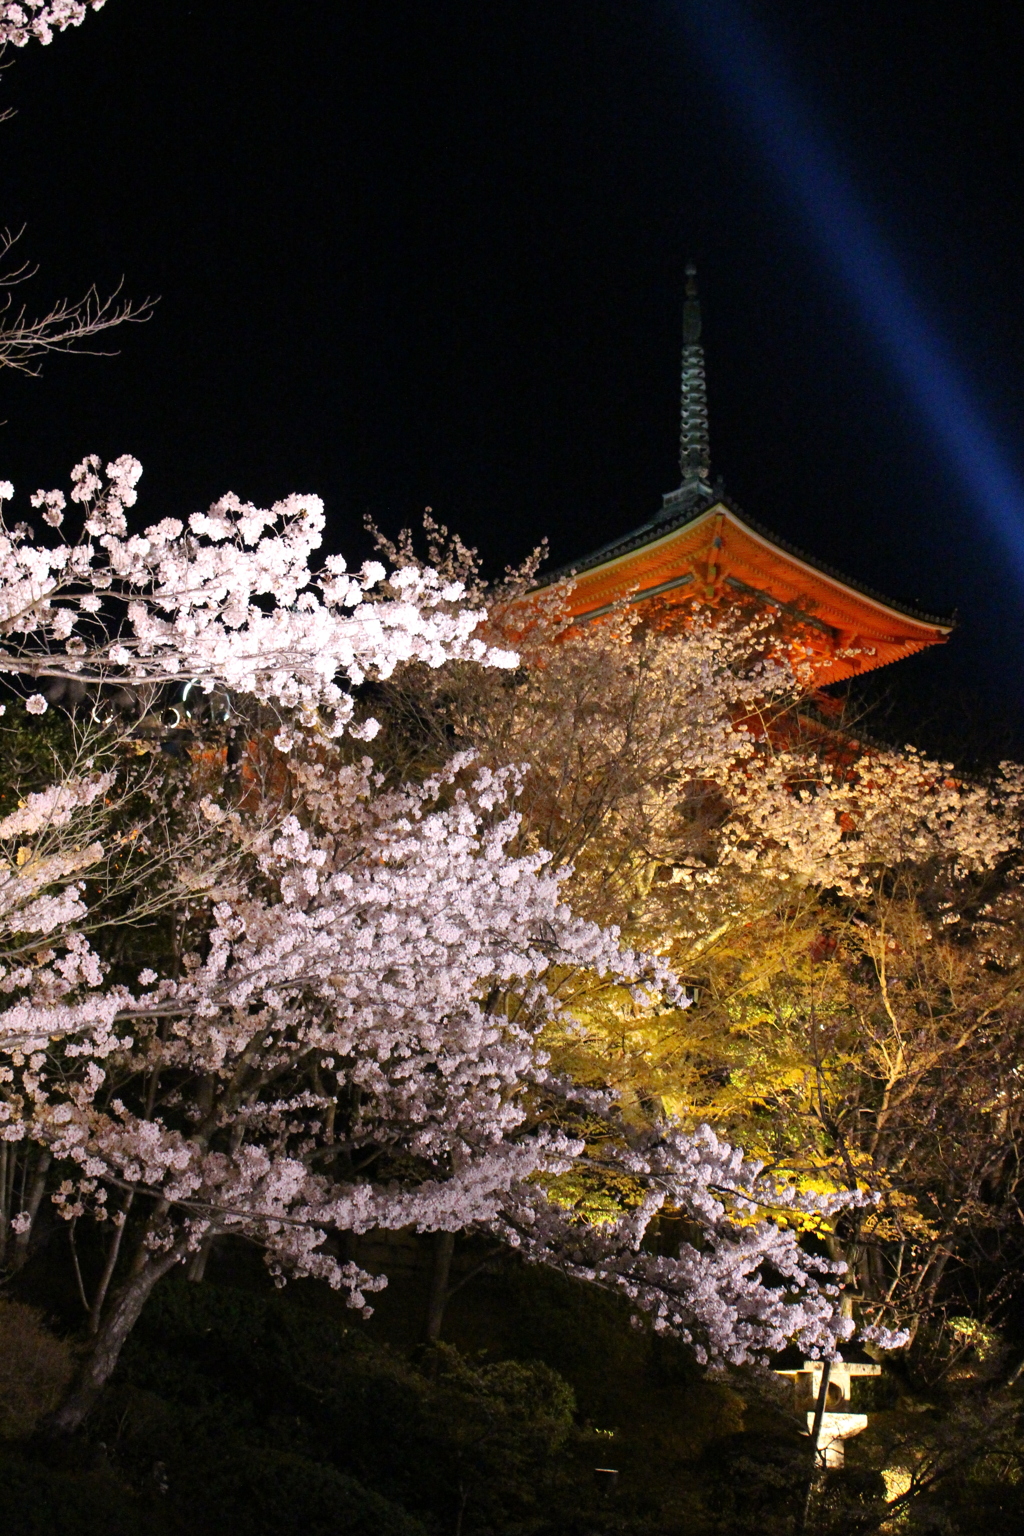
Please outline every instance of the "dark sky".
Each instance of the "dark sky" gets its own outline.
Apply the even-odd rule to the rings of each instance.
[[[697,259],[704,302],[714,471],[749,514],[849,574],[933,611],[959,610],[960,630],[944,654],[903,665],[897,691],[924,722],[938,699],[976,724],[1020,707],[1023,607],[1004,556],[856,310],[693,43],[680,0],[301,0],[286,6],[235,1],[113,0],[78,31],[12,56],[1,91],[18,116],[2,127],[2,213],[42,269],[26,294],[34,307],[95,282],[162,296],[153,322],[122,334],[116,359],[55,359],[42,380],[0,379],[0,471],[22,491],[60,483],[83,452],[134,453],[144,462],[142,514],[188,513],[228,488],[262,503],[293,490],[317,490],[328,504],[332,546],[364,558],[363,512],[392,532],[428,506],[480,548],[490,569],[519,558],[545,534],[559,563],[643,522],[676,483],[677,385],[683,263]],[[933,321],[950,344],[995,433],[1024,476],[1022,237],[1024,225],[1024,23],[1013,5],[767,0],[754,5]]]

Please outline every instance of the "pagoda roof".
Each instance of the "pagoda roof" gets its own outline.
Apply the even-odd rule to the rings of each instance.
[[[948,639],[954,620],[900,604],[832,568],[751,519],[725,496],[703,485],[701,497],[673,511],[672,503],[681,493],[666,497],[663,513],[632,532],[544,577],[543,586],[571,577],[574,584],[566,605],[572,616],[588,622],[625,604],[630,606],[660,599],[659,607],[698,604],[716,608],[749,600],[787,615],[801,635],[801,647],[819,686],[877,668]]]
[[[660,625],[670,621],[675,612],[683,624],[695,606],[713,609],[758,607],[779,612],[788,653],[820,686],[883,666],[948,639],[954,620],[909,608],[842,574],[751,519],[712,485],[701,311],[694,264],[688,263],[684,309],[680,410],[680,488],[664,497],[660,512],[637,529],[549,575],[539,585],[549,587],[562,578],[573,578],[565,612],[577,621],[588,622],[627,606],[650,603]]]

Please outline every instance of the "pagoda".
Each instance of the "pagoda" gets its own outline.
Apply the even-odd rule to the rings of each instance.
[[[680,454],[681,485],[664,497],[660,510],[638,528],[547,577],[544,586],[571,577],[567,612],[582,624],[627,607],[640,606],[644,617],[658,615],[658,623],[684,623],[695,607],[714,610],[750,608],[777,613],[790,647],[817,688],[884,666],[948,639],[953,621],[904,606],[836,571],[752,520],[711,481],[706,383],[695,267],[687,265],[682,362]]]

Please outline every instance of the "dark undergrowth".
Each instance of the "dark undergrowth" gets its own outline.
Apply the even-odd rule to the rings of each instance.
[[[64,1345],[23,1306],[0,1303],[0,1339],[13,1336],[38,1380],[0,1428],[4,1536],[352,1536],[792,1536],[807,1485],[807,1445],[779,1399],[749,1376],[709,1379],[682,1346],[635,1327],[620,1301],[552,1274],[505,1261],[459,1289],[446,1314],[444,1344],[420,1344],[426,1271],[412,1266],[396,1277],[373,1320],[363,1323],[322,1286],[306,1282],[277,1293],[241,1253],[222,1257],[201,1285],[174,1278],[159,1287],[126,1348],[116,1378],[82,1436],[57,1448],[31,1436],[31,1392],[45,1408],[46,1381],[65,1370],[76,1343],[66,1316]],[[1024,1508],[1011,1467],[975,1457],[956,1483],[895,1521],[886,1521],[886,1481],[871,1461],[870,1435],[848,1469],[818,1487],[807,1536],[916,1536],[927,1531],[1002,1536],[1024,1528]],[[893,1423],[893,1392],[879,1402],[878,1424]],[[46,1293],[46,1272],[37,1268],[31,1289]],[[56,1296],[48,1320],[60,1329],[62,1305]]]

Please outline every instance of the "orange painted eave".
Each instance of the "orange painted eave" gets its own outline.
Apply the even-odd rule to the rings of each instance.
[[[946,640],[953,625],[906,613],[882,598],[869,595],[784,548],[720,501],[686,524],[577,574],[567,607],[572,616],[591,620],[618,603],[643,604],[650,602],[690,609],[695,604],[715,608],[747,601],[781,610],[792,618],[817,683],[828,684],[886,665]]]

